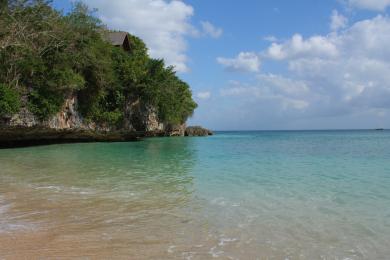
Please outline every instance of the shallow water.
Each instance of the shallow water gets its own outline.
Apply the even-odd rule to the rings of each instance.
[[[155,259],[208,259],[212,258],[231,259],[390,259],[390,131],[281,131],[277,132],[221,132],[209,138],[154,138],[134,143],[103,143],[56,145],[16,149],[0,150],[0,259],[81,257],[92,258]]]

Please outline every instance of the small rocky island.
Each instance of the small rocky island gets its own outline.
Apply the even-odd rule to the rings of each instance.
[[[0,147],[10,147],[51,143],[105,141],[129,141],[138,140],[143,137],[164,136],[206,136],[213,133],[200,127],[186,127],[186,121],[193,113],[197,106],[193,99],[190,87],[176,75],[174,67],[165,65],[164,60],[151,58],[145,43],[139,38],[124,31],[111,31],[90,13],[87,7],[80,3],[75,4],[73,10],[66,15],[58,12],[44,1],[36,1],[31,4],[22,2],[0,9],[0,24],[2,24],[2,36],[0,40],[0,56],[3,60],[0,64]],[[13,30],[21,27],[23,31]]]
[[[213,132],[211,130],[203,128],[204,127],[198,126],[189,126],[191,127],[187,127],[185,131],[185,136],[206,136],[213,135]]]

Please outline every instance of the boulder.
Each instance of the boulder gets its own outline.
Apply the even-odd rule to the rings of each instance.
[[[169,124],[167,125],[165,131],[165,136],[185,136],[186,125],[185,123],[183,124],[175,124],[177,125]]]
[[[185,136],[206,136],[213,135],[213,133],[212,131],[202,127],[198,126],[190,126],[186,128],[185,132]]]

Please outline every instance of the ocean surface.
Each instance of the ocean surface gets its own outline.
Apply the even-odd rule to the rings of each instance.
[[[256,132],[218,132],[215,136],[204,138],[151,138],[140,142],[71,144],[0,150],[0,259],[62,258],[81,257],[87,258],[151,259],[390,259],[390,131],[260,131]]]

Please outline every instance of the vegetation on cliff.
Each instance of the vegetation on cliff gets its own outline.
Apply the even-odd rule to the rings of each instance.
[[[0,84],[0,116],[4,116],[18,112],[20,108],[20,98],[18,92],[14,89],[10,88],[6,85],[2,84]]]
[[[177,77],[173,67],[167,67],[162,60],[149,58],[147,48],[143,41],[135,36],[130,35],[131,51],[127,52],[120,48],[112,46],[106,39],[109,31],[82,3],[76,3],[72,11],[65,15],[53,9],[48,1],[40,0],[11,0],[1,6],[0,21],[0,116],[11,115],[17,112],[23,104],[40,119],[46,119],[58,112],[69,94],[77,95],[79,102],[79,111],[85,119],[95,122],[120,126],[124,119],[126,101],[137,99],[156,108],[161,121],[173,124],[183,123],[193,112],[197,105],[193,100],[189,86]]]

